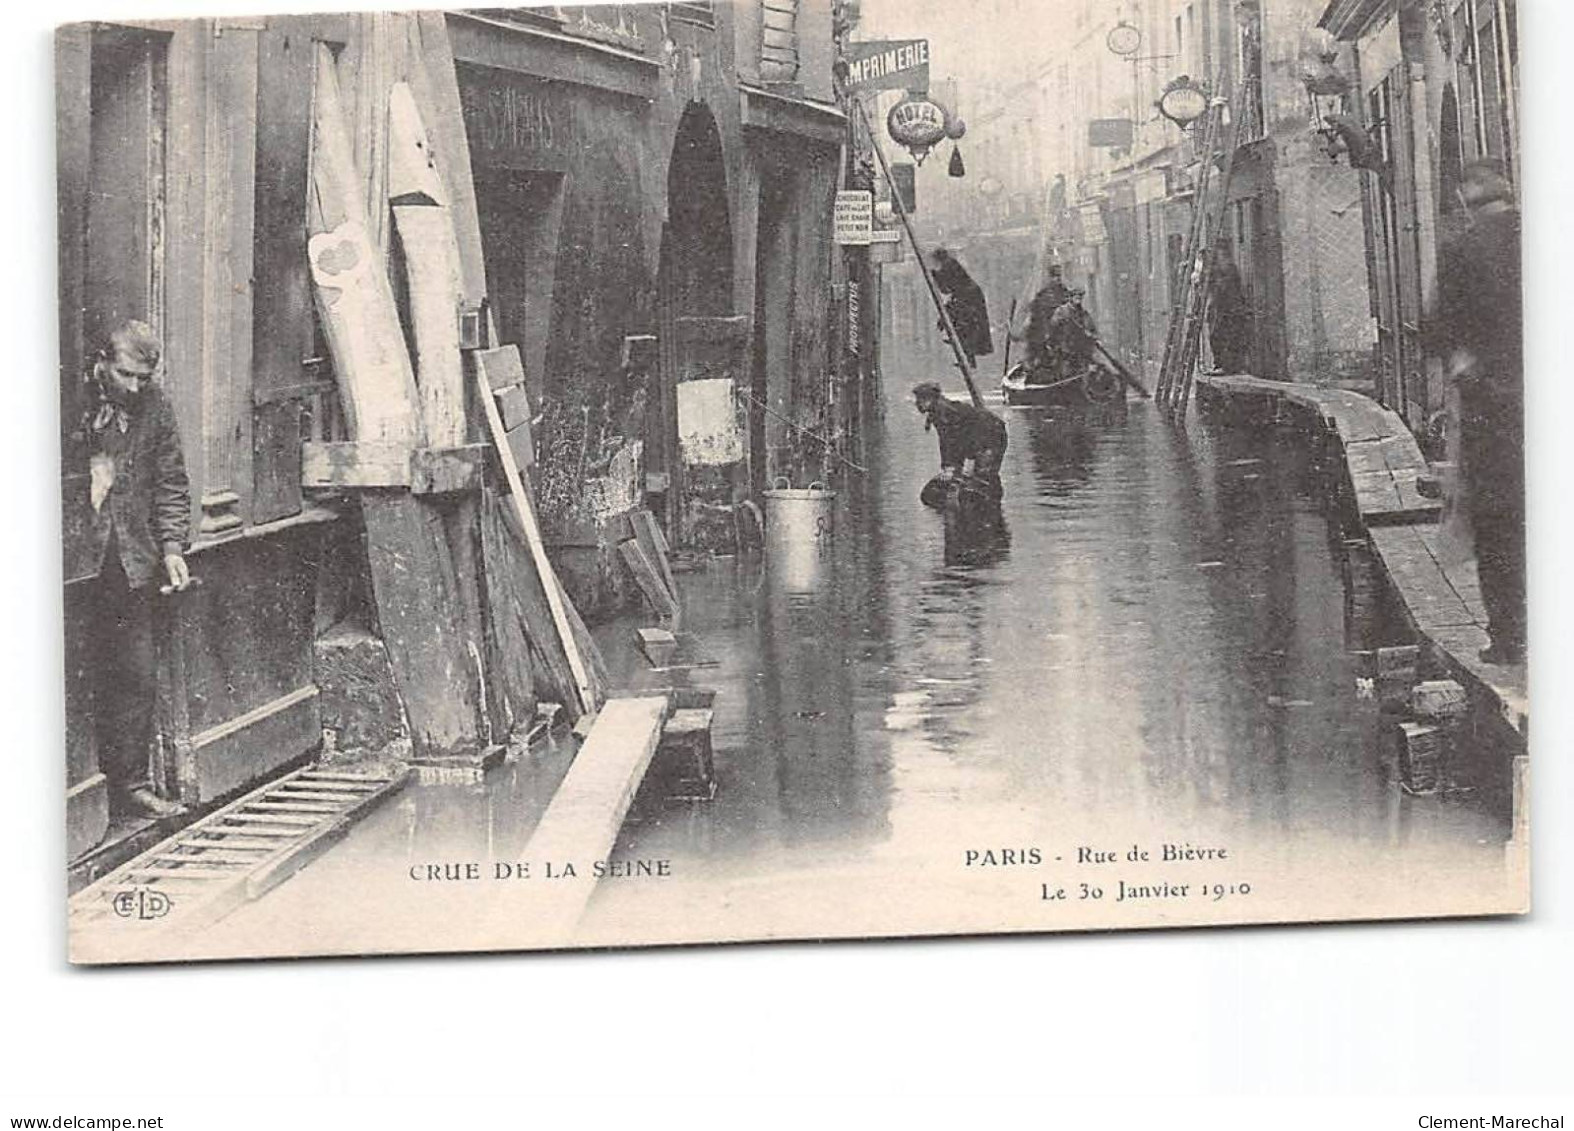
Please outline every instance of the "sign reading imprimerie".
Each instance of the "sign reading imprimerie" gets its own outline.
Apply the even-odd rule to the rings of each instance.
[[[887,89],[905,89],[917,92],[926,92],[929,84],[929,41],[925,39],[850,43],[847,56],[848,72],[847,86],[854,91],[869,91]]]
[[[75,24],[57,31],[61,453],[37,474],[59,478],[63,516],[64,768],[71,958],[86,963],[1097,930],[1505,914],[1526,908],[1529,832],[1518,234],[1512,152],[1482,163],[1440,146],[1316,158],[1335,208],[1300,209],[1271,248],[1210,236],[1243,192],[1294,201],[1303,167],[1227,160],[1226,130],[1193,130],[1191,164],[1118,166],[1077,181],[1053,154],[1098,138],[1114,106],[985,96],[1081,64],[1045,0],[1007,0],[928,39],[858,45],[847,72],[856,89],[923,86],[931,48],[958,70],[943,92],[886,97],[888,132],[833,102],[833,28],[742,1],[720,28],[760,20],[755,54],[720,49],[717,30],[650,4],[502,11]],[[935,173],[915,225],[912,171],[871,146],[945,144],[957,100],[977,105],[979,187]],[[1371,186],[1456,183],[1469,222],[1391,232]],[[1415,347],[1468,368],[1464,381],[1379,348],[1369,297],[1384,310],[1422,310]],[[1513,53],[1454,134],[1513,140]],[[1293,67],[1246,11],[1231,58]],[[1468,458],[1442,478],[1432,407],[1460,405],[1446,431]],[[1386,240],[1369,274],[1344,251]],[[839,251],[897,239],[914,254]],[[1095,28],[1131,6],[1096,0]],[[1438,52],[1412,65],[1454,81]]]

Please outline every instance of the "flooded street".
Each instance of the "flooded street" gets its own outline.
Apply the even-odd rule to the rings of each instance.
[[[1304,442],[1272,430],[1175,429],[1145,402],[1099,415],[990,407],[1008,418],[1003,529],[957,530],[918,502],[918,488],[938,467],[936,443],[911,405],[905,382],[890,382],[883,449],[869,476],[841,499],[836,557],[812,592],[783,592],[769,571],[742,565],[687,579],[688,624],[725,662],[694,673],[695,683],[717,686],[717,801],[696,811],[642,807],[619,847],[621,855],[673,858],[707,870],[748,873],[923,851],[936,840],[1008,847],[1046,836],[1063,845],[1113,825],[1156,835],[1254,844],[1278,857],[1337,842],[1347,854],[1482,845],[1486,861],[1505,834],[1489,806],[1404,798],[1379,744],[1379,705],[1357,691],[1363,660],[1347,643],[1345,591],[1327,520],[1314,497]]]
[[[1433,899],[1464,876],[1472,890],[1497,883],[1507,825],[1501,800],[1488,791],[1415,798],[1401,792],[1377,701],[1360,690],[1362,639],[1382,636],[1382,626],[1350,624],[1337,551],[1301,438],[1269,428],[1173,427],[1147,402],[1095,413],[992,408],[1008,420],[1003,523],[961,530],[918,502],[918,488],[938,467],[936,442],[906,396],[910,378],[888,384],[884,431],[867,473],[838,495],[834,554],[789,589],[768,564],[748,556],[680,577],[686,622],[716,663],[676,673],[652,672],[631,641],[650,616],[636,613],[597,630],[617,687],[636,691],[675,686],[714,688],[716,797],[711,803],[669,801],[642,790],[612,856],[665,863],[667,878],[600,882],[583,929],[586,941],[743,936],[775,921],[783,934],[856,932],[866,913],[896,931],[943,930],[975,900],[1031,899],[1092,875],[1085,853],[1223,848],[1229,863],[1204,878],[1247,887],[1252,902],[1208,908],[1222,920],[1404,911],[1395,890]],[[329,932],[359,905],[384,945],[431,946],[431,923],[452,915],[456,941],[477,946],[474,914],[526,916],[543,866],[527,883],[419,883],[409,869],[478,860],[484,870],[526,858],[529,835],[571,759],[571,739],[557,739],[494,770],[484,782],[415,785],[292,881],[214,929],[238,941],[283,931]],[[1158,877],[1147,864],[1107,876],[1110,900]],[[1118,904],[1075,925],[1130,923]],[[1007,914],[1001,928],[1057,925]],[[406,940],[391,905],[411,914]]]

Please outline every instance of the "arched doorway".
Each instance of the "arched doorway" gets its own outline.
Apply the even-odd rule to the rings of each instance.
[[[715,118],[704,103],[690,102],[678,124],[667,181],[667,219],[663,231],[658,283],[658,323],[661,413],[654,414],[663,434],[649,437],[650,469],[666,476],[667,494],[665,513],[671,539],[693,548],[731,551],[736,539],[732,508],[746,485],[746,427],[737,387],[747,371],[751,319],[734,314],[734,252],[725,159]]]
[[[664,255],[670,247],[672,275],[668,281],[680,316],[722,316],[732,314],[733,246],[725,165],[718,126],[709,108],[700,102],[690,102],[683,115],[675,139],[667,180],[668,221],[664,235]]]

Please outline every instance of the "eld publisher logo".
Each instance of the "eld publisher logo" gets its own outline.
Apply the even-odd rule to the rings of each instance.
[[[113,900],[113,908],[116,915],[122,918],[146,921],[159,919],[167,915],[173,905],[168,895],[158,891],[140,888],[120,892],[116,894]]]

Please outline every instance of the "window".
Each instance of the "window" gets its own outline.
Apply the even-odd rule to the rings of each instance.
[[[1518,91],[1514,32],[1515,12],[1513,3],[1496,0],[1466,0],[1455,9],[1453,25],[1453,48],[1465,157],[1493,156],[1503,160],[1512,175],[1518,158],[1515,113]]]
[[[793,82],[797,80],[799,68],[797,29],[798,0],[761,0],[761,30],[760,79],[765,82]]]
[[[704,2],[668,3],[668,10],[670,17],[679,21],[711,28],[715,28],[715,6],[711,0],[704,0]]]

